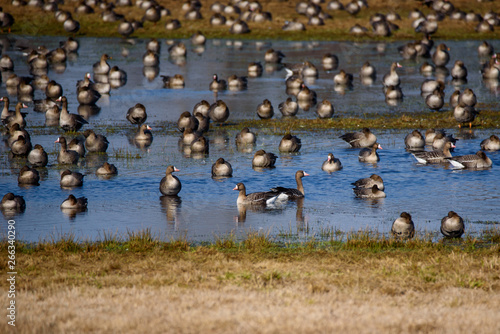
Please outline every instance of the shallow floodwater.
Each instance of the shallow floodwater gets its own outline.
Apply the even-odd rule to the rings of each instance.
[[[424,78],[418,71],[422,61],[402,61],[396,48],[404,43],[293,42],[272,42],[209,40],[202,53],[196,53],[188,40],[188,57],[183,61],[169,59],[166,45],[163,39],[158,76],[149,79],[144,76],[142,62],[146,40],[136,40],[131,44],[119,39],[80,38],[80,50],[60,73],[49,69],[49,77],[62,84],[72,113],[78,110],[75,85],[105,52],[112,56],[111,65],[117,65],[128,73],[127,83],[96,103],[101,109],[82,130],[92,128],[108,137],[110,144],[106,155],[88,155],[77,165],[69,168],[86,174],[83,187],[67,190],[59,188],[59,173],[62,167],[57,165],[55,156],[60,147],[53,142],[62,132],[57,128],[46,128],[43,114],[30,111],[27,121],[33,144],[41,144],[49,154],[49,166],[39,171],[42,178],[38,187],[22,188],[17,185],[17,175],[24,162],[20,160],[9,160],[6,145],[0,149],[0,193],[12,192],[24,196],[27,204],[26,212],[15,217],[18,235],[22,240],[35,241],[70,233],[81,239],[96,239],[107,233],[123,234],[148,228],[164,239],[183,237],[195,241],[209,240],[232,232],[240,236],[250,230],[261,230],[274,236],[291,233],[303,237],[318,236],[325,230],[355,231],[368,228],[385,234],[402,211],[411,213],[418,233],[439,233],[440,219],[453,209],[466,220],[466,231],[474,235],[491,226],[480,222],[499,221],[500,180],[497,170],[500,160],[500,152],[486,153],[493,161],[493,168],[479,171],[455,170],[443,165],[420,166],[404,148],[404,138],[410,130],[374,130],[383,149],[379,153],[382,161],[375,165],[357,162],[358,149],[351,149],[339,138],[346,130],[305,131],[294,132],[303,142],[298,154],[279,154],[278,147],[282,134],[270,135],[256,127],[257,145],[247,152],[237,151],[234,141],[236,131],[217,126],[209,132],[210,154],[194,158],[178,147],[178,136],[154,128],[164,128],[165,121],[176,122],[179,115],[203,99],[213,103],[214,97],[208,86],[214,73],[225,79],[232,74],[246,75],[249,62],[263,61],[265,51],[272,47],[283,52],[289,64],[309,60],[320,69],[319,78],[308,85],[318,93],[318,100],[329,99],[335,106],[335,117],[370,113],[405,112],[428,110],[420,93],[420,85]],[[219,94],[231,111],[230,124],[249,119],[256,120],[256,108],[266,97],[273,103],[276,118],[281,118],[277,105],[288,97],[284,85],[285,69],[265,66],[263,76],[249,79],[248,89],[240,92],[225,91]],[[294,174],[300,168],[311,175],[303,179],[307,198],[276,209],[238,211],[236,204],[237,192],[232,190],[237,182],[244,182],[248,192],[263,191],[275,186],[295,187]],[[472,88],[481,103],[495,106],[498,99],[495,89],[483,83],[479,72],[480,64],[477,54],[478,41],[447,42],[451,50],[450,70],[455,60],[462,59],[469,71],[468,82],[457,88]],[[147,123],[153,128],[154,141],[148,148],[138,148],[128,139],[136,129],[125,119],[126,110],[137,103],[145,104],[148,115]],[[10,41],[3,40],[3,53],[12,57],[17,75],[29,75],[25,59],[16,47],[44,44],[51,50],[64,38],[44,37],[36,38],[16,36]],[[399,70],[405,99],[394,106],[386,105],[380,80],[394,61],[400,61],[404,67]],[[381,175],[385,183],[387,198],[375,201],[354,198],[351,183],[374,173]],[[472,154],[479,150],[479,142],[499,130],[461,130],[447,129],[459,140],[454,155]],[[162,197],[157,187],[170,163],[181,170],[176,174],[183,183],[179,197]],[[60,204],[69,194],[88,197],[88,211],[69,216],[59,210]],[[258,148],[278,154],[276,169],[252,170],[251,159]],[[211,179],[211,166],[220,156],[229,161],[235,170],[232,178]],[[355,77],[353,90],[340,91],[334,87],[332,77],[341,69],[353,73]],[[371,86],[362,85],[358,76],[359,69],[367,59],[376,67],[378,76]],[[182,74],[187,81],[184,89],[164,89],[160,75]],[[343,162],[344,170],[330,174],[321,171],[321,165],[331,151]],[[108,180],[99,179],[94,172],[104,161],[115,164],[120,174]],[[339,68],[329,72],[321,69],[321,57],[328,52],[339,56]],[[300,110],[297,118],[316,118],[313,105],[308,111]],[[455,88],[447,75],[446,102]],[[0,89],[0,96],[6,96],[5,77]],[[45,94],[36,90],[35,99],[43,98]],[[447,103],[442,112],[450,112]],[[1,231],[5,232],[6,224],[1,224]],[[124,48],[128,53],[127,58],[122,55]]]

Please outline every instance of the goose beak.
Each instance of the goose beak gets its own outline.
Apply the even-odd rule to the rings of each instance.
[[[147,130],[152,130],[152,129],[148,124],[146,127]]]
[[[310,176],[310,174],[309,174],[305,172],[304,171],[304,176]]]
[[[397,67],[400,68],[402,67],[402,65],[398,63],[397,62]]]
[[[236,186],[232,189],[234,190],[238,190],[238,186]]]
[[[22,106],[22,108],[28,108],[28,106],[27,105],[23,103]]]
[[[58,137],[57,140],[53,143],[59,143],[60,142]]]
[[[381,145],[379,143],[378,148],[379,149],[383,149]]]
[[[174,166],[174,171],[177,172],[181,171],[175,167]]]
[[[456,148],[456,144],[455,146],[452,142],[451,145],[451,147],[454,148]]]
[[[61,101],[62,100],[62,96],[60,96],[60,97],[55,100],[57,101]]]

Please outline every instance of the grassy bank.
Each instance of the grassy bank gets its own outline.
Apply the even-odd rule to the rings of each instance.
[[[17,243],[18,332],[105,332],[109,330],[133,332],[145,331],[174,333],[205,332],[209,333],[252,332],[270,333],[305,332],[332,330],[407,332],[498,332],[500,316],[500,231],[496,227],[475,238],[467,237],[457,241],[443,240],[436,243],[423,236],[406,242],[366,232],[332,234],[326,241],[312,239],[304,243],[277,241],[262,233],[250,232],[241,240],[229,235],[207,244],[192,244],[185,240],[161,241],[147,230],[125,236],[105,235],[100,242],[77,241],[71,236],[35,244]],[[5,241],[0,244],[0,253],[5,254],[8,246]],[[0,270],[7,272],[6,263],[0,262]],[[3,280],[0,286],[5,291],[7,282]],[[6,332],[7,324],[1,323],[2,332]]]
[[[334,11],[326,10],[328,1],[322,4],[323,10],[334,17],[325,21],[325,26],[307,26],[307,17],[297,14],[295,7],[298,1],[265,1],[260,1],[264,10],[271,13],[273,18],[272,22],[257,23],[249,22],[250,34],[238,35],[237,38],[248,39],[316,40],[382,40],[386,41],[418,38],[408,17],[408,13],[415,8],[420,9],[425,15],[433,11],[413,0],[400,1],[396,0],[382,1],[368,1],[370,6],[361,10],[355,17],[344,11]],[[209,7],[217,0],[202,1],[201,13],[204,19],[192,21],[184,19],[184,13],[181,9],[182,2],[171,0],[157,1],[171,12],[171,16],[164,17],[155,24],[146,21],[143,29],[139,29],[133,33],[132,37],[145,38],[187,38],[200,29],[209,38],[235,38],[235,35],[230,35],[228,26],[211,26],[208,21],[213,14]],[[4,5],[4,11],[11,13],[14,17],[16,22],[12,29],[12,33],[28,35],[70,35],[63,28],[62,24],[56,21],[53,13],[44,12],[40,9],[27,6],[21,7],[14,7],[10,5]],[[107,23],[102,21],[101,16],[102,10],[95,8],[95,14],[77,14],[73,12],[78,2],[67,2],[58,8],[71,12],[74,18],[80,22],[82,28],[75,36],[122,37],[117,33],[118,22]],[[433,36],[437,39],[498,39],[498,33],[494,32],[482,33],[475,32],[476,23],[457,22],[448,18],[440,22],[438,32]],[[395,12],[401,15],[402,20],[395,23],[401,28],[390,37],[378,37],[373,34],[369,24],[369,18],[376,13],[386,14],[390,12]],[[482,2],[462,0],[456,0],[452,2],[456,8],[466,12],[473,11],[482,15],[490,10],[498,10],[496,2]],[[117,7],[115,11],[130,20],[141,20],[145,11],[135,6],[130,7]],[[300,32],[286,32],[281,29],[285,21],[295,20],[306,24],[306,31]],[[356,36],[349,33],[349,29],[356,24],[367,27],[369,32],[360,36]],[[181,23],[181,28],[173,31],[165,30],[165,23],[170,19],[178,19]]]

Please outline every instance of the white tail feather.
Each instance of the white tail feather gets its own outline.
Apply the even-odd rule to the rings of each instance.
[[[423,159],[419,157],[414,154],[412,154],[416,159],[418,163],[425,164],[427,164],[427,160]]]
[[[286,80],[291,77],[294,73],[293,71],[285,67],[286,73],[286,75],[285,80]]]
[[[447,160],[452,164],[452,166],[456,169],[462,169],[466,167],[461,163],[457,161],[450,159]]]

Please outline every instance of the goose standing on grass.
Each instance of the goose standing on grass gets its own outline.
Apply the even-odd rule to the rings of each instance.
[[[284,194],[290,199],[294,199],[303,198],[305,195],[305,193],[303,185],[302,178],[310,175],[302,170],[300,170],[295,173],[295,178],[297,186],[297,188],[291,188],[279,187],[271,188],[271,193],[272,191],[275,195]]]
[[[252,165],[253,167],[257,167],[264,168],[264,167],[273,168],[275,164],[277,157],[274,153],[268,153],[264,150],[260,150],[255,153],[253,158],[252,161]]]
[[[416,159],[418,163],[424,164],[431,163],[444,163],[448,160],[445,159],[452,157],[450,150],[456,146],[451,142],[446,142],[442,150],[427,151],[415,152],[412,153]]]
[[[69,113],[67,106],[67,99],[64,95],[57,100],[62,102],[61,112],[60,113],[59,124],[61,128],[65,131],[76,131],[80,129],[83,125],[88,123],[83,117],[77,114]]]
[[[107,148],[108,148],[109,142],[105,136],[99,134],[95,134],[95,132],[94,131],[89,129],[84,132],[85,140],[85,145],[86,149],[90,152],[100,152],[102,153],[106,152]]]
[[[409,239],[414,237],[415,231],[414,222],[413,224],[412,218],[410,214],[406,212],[402,212],[399,217],[393,223],[391,230],[391,234],[396,237],[405,239]]]
[[[449,211],[448,215],[442,218],[440,230],[443,235],[448,238],[460,238],[463,234],[465,230],[464,226],[464,222],[462,218],[457,213],[453,211]]]
[[[181,171],[172,165],[169,165],[166,170],[166,176],[162,178],[159,189],[162,194],[168,196],[175,196],[181,191],[182,185],[180,181],[176,176],[172,175],[173,172],[176,172]]]
[[[358,158],[359,161],[362,162],[375,163],[381,160],[377,152],[377,149],[382,149],[381,145],[377,143],[374,143],[371,148],[362,148],[359,153]]]
[[[378,188],[379,187],[375,184],[370,188],[353,188],[354,193],[356,197],[361,198],[367,198],[371,199],[380,198],[384,198],[386,197],[386,193]]]
[[[322,170],[329,173],[342,169],[343,167],[340,160],[334,157],[333,153],[329,153],[327,157],[327,160],[323,162],[322,166]]]
[[[146,109],[144,105],[140,103],[138,103],[133,107],[129,108],[127,113],[126,118],[132,124],[136,124],[140,125],[144,123],[146,121],[147,117]]]
[[[72,150],[68,150],[67,147],[67,142],[65,137],[60,137],[54,142],[60,144],[60,149],[57,158],[58,163],[61,164],[77,164],[80,156],[78,152]]]
[[[396,62],[392,62],[389,73],[385,74],[383,77],[383,83],[385,87],[392,86],[399,86],[400,84],[400,78],[396,70],[397,68],[401,68],[403,66]]]
[[[294,102],[291,97],[288,97],[286,101],[279,104],[278,108],[284,117],[293,116],[297,115],[298,109],[298,104],[295,100]]]
[[[372,174],[371,176],[367,178],[363,178],[358,180],[351,184],[353,185],[357,188],[371,188],[375,185],[377,185],[378,189],[383,191],[385,188],[383,181],[383,180],[380,176],[376,174]]]
[[[297,152],[300,150],[301,146],[301,140],[297,137],[290,134],[286,134],[281,140],[279,146],[279,151],[283,153],[288,153]]]
[[[274,113],[274,109],[271,103],[268,99],[264,99],[262,103],[257,106],[257,116],[261,119],[269,119],[273,117]]]
[[[34,145],[34,149],[30,151],[27,158],[29,163],[34,167],[44,167],[47,165],[48,161],[48,157],[42,146],[38,144]]]
[[[339,137],[351,145],[352,148],[360,148],[369,147],[376,143],[377,139],[375,135],[367,128],[363,128],[361,132],[347,133]]]
[[[486,154],[482,151],[478,151],[476,154],[457,156],[446,158],[455,168],[461,169],[465,168],[476,169],[481,169],[488,168],[492,166],[492,162],[490,158],[486,156]]]
[[[87,204],[88,204],[87,198],[83,197],[76,198],[73,194],[70,194],[67,199],[64,200],[60,206],[61,209],[74,210],[84,210],[87,208]]]
[[[229,162],[225,160],[221,157],[212,165],[212,176],[215,177],[231,177],[233,172],[232,166]]]
[[[475,119],[479,112],[473,107],[466,105],[464,101],[459,100],[459,104],[454,108],[453,115],[458,123],[459,123],[459,128],[461,128],[463,123],[467,123],[469,124],[469,128],[472,128],[472,123]]]
[[[18,178],[18,184],[21,185],[37,185],[38,187],[40,178],[38,171],[34,168],[30,168],[29,166],[25,166],[20,170]]]
[[[280,200],[286,198],[286,195],[277,194],[271,191],[267,192],[258,192],[246,194],[246,188],[243,183],[239,183],[232,189],[240,192],[237,199],[237,205],[265,206],[274,204],[277,199],[278,201],[278,196],[281,196]]]
[[[236,141],[236,145],[252,145],[256,143],[256,136],[248,127],[244,127],[235,137]]]
[[[467,88],[460,94],[458,100],[458,104],[462,103],[467,106],[473,107],[475,106],[477,102],[477,98],[475,94],[472,89],[468,88]]]
[[[496,151],[500,150],[500,141],[499,137],[495,135],[492,135],[488,138],[483,140],[480,144],[481,150],[492,151]]]
[[[405,145],[407,149],[414,149],[412,150],[419,149],[423,149],[425,145],[425,140],[421,133],[417,130],[414,130],[412,133],[408,134],[405,138]]]
[[[104,162],[104,164],[96,170],[96,175],[100,176],[104,176],[117,175],[118,173],[116,166],[113,164],[109,164],[108,162]]]

